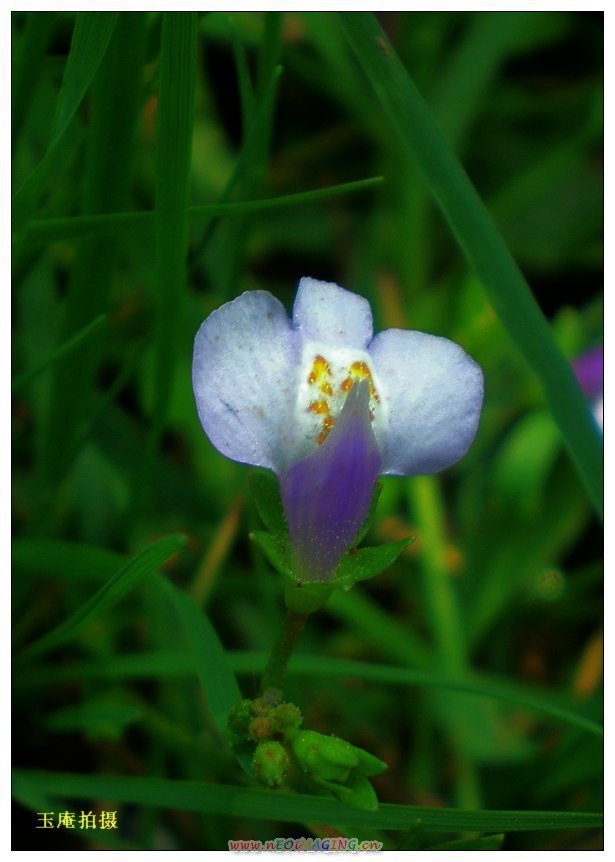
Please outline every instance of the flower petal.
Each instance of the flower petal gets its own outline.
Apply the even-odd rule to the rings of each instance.
[[[315,452],[294,464],[280,479],[281,493],[299,578],[308,581],[326,581],[330,579],[343,554],[355,539],[367,515],[375,482],[379,472],[381,459],[371,426],[369,411],[369,389],[368,382],[353,385],[335,425],[327,438]]]
[[[382,473],[397,475],[415,475],[437,472],[453,464],[464,455],[476,434],[483,397],[483,376],[480,367],[456,344],[444,338],[418,332],[390,329],[376,335],[369,349],[383,388],[382,395],[389,415]]]
[[[585,395],[592,399],[602,394],[604,378],[604,354],[602,344],[587,351],[577,358],[573,363],[573,368]]]
[[[301,333],[305,340],[329,343],[333,345],[365,348],[372,338],[373,328],[371,309],[367,300],[332,283],[323,282],[304,277],[300,280],[293,310],[293,324]]]
[[[295,347],[297,339],[281,303],[267,291],[247,292],[213,312],[202,324],[196,336],[192,375],[194,392],[200,421],[211,442],[221,453],[234,460],[276,470],[284,469],[293,444],[293,414],[296,392],[297,357]]]

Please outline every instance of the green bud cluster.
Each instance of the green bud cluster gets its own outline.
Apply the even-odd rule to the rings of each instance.
[[[293,703],[281,702],[280,693],[274,689],[270,689],[257,699],[241,701],[229,711],[227,727],[227,736],[232,746],[238,749],[253,750],[252,766],[257,779],[267,787],[277,787],[281,785],[290,765],[290,756],[286,746],[299,729],[303,720],[301,712]]]
[[[255,700],[243,700],[229,711],[227,733],[229,740],[234,747],[252,751],[252,768],[259,782],[269,788],[279,787],[283,782],[293,761],[308,783],[355,807],[374,810],[377,806],[377,798],[368,777],[380,774],[387,768],[385,763],[367,752],[335,736],[327,736],[301,727],[303,719],[300,711],[293,703],[281,702],[280,692],[271,689]]]

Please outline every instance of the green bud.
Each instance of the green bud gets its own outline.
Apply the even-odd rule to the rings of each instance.
[[[250,700],[244,699],[230,709],[228,714],[227,727],[228,735],[232,741],[236,743],[245,741],[250,738],[249,726],[252,719],[250,711]]]
[[[291,741],[291,747],[301,769],[310,777],[316,780],[330,781],[343,783],[347,781],[351,769],[358,764],[358,758],[350,744],[334,736],[325,736],[313,731],[305,730],[297,733]]]
[[[295,734],[302,723],[303,718],[301,712],[294,704],[288,703],[284,703],[272,710],[268,717],[274,732],[281,734],[287,738],[289,738]]]
[[[264,785],[268,787],[277,787],[282,784],[290,763],[289,757],[283,746],[278,741],[267,741],[259,743],[253,756],[252,767],[259,781]]]
[[[280,705],[282,698],[280,690],[275,688],[269,688],[263,693],[261,697],[254,699],[250,704],[250,711],[253,716],[263,716],[268,715],[271,710]]]
[[[266,740],[271,738],[273,734],[273,730],[271,722],[269,718],[264,716],[257,716],[251,720],[249,727],[249,734],[252,739],[258,742]]]

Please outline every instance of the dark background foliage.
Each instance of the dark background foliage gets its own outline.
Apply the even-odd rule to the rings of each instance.
[[[415,535],[416,540],[388,572],[334,601],[310,622],[298,654],[315,658],[312,674],[291,673],[288,695],[303,708],[307,725],[364,746],[390,765],[375,783],[381,803],[471,808],[585,811],[600,810],[602,753],[597,737],[501,698],[462,695],[444,687],[400,686],[332,672],[332,659],[358,660],[504,684],[597,721],[601,720],[601,530],[536,383],[467,266],[408,152],[390,126],[349,49],[335,13],[199,13],[195,65],[183,55],[169,74],[161,60],[162,17],[156,13],[121,13],[87,91],[50,156],[54,112],[75,34],[75,13],[13,13],[13,169],[16,194],[37,164],[47,159],[30,204],[17,209],[13,253],[14,641],[20,652],[75,612],[123,562],[166,534],[182,533],[189,541],[162,573],[206,611],[238,671],[242,691],[250,697],[282,616],[281,584],[246,534],[258,525],[243,466],[228,462],[212,448],[198,424],[189,381],[193,336],[207,313],[247,289],[269,289],[290,308],[299,276],[333,280],[371,300],[377,329],[399,325],[452,337],[482,364],[487,382],[480,433],[467,458],[441,476],[387,481],[370,542]],[[602,339],[602,14],[574,12],[381,13],[378,18],[482,196],[570,361]],[[190,779],[217,784],[243,784],[242,774],[220,737],[186,657],[190,653],[178,616],[150,576],[73,638],[21,663],[14,675],[14,765],[48,771]],[[224,849],[229,838],[306,834],[306,824],[277,823],[275,795],[268,821],[120,804],[94,797],[86,806],[118,809],[118,834],[35,830],[36,814],[47,801],[43,784],[16,804],[14,847],[45,849],[124,846],[151,849]],[[187,181],[191,206],[275,198],[377,176],[383,181],[286,206],[254,207],[219,216],[191,211],[184,255],[182,183]],[[594,830],[508,833],[504,849],[598,849],[600,838]],[[151,222],[119,221],[86,236],[87,215],[155,209]],[[93,40],[74,75],[83,82],[104,24],[87,12]],[[158,115],[175,97],[189,104],[194,83],[194,120],[177,111],[170,127]],[[347,831],[400,847],[400,832]],[[430,834],[417,840],[422,847],[459,836]],[[192,136],[192,157],[180,149],[182,129]],[[83,801],[53,803],[81,811]]]

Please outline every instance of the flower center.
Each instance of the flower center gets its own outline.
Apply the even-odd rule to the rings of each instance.
[[[368,380],[370,394],[369,407],[373,430],[377,439],[384,423],[384,408],[379,392],[379,386],[371,360],[367,352],[351,348],[335,348],[310,341],[304,347],[301,364],[296,414],[303,440],[322,444],[334,426],[348,394],[356,381]]]

